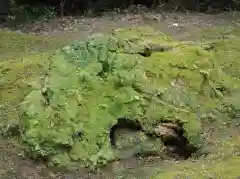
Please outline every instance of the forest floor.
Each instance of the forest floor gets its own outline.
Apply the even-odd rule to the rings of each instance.
[[[148,25],[173,37],[178,40],[194,40],[217,39],[225,37],[235,38],[239,38],[240,34],[240,13],[236,12],[226,12],[214,15],[191,13],[187,14],[183,13],[165,13],[165,18],[163,18],[161,13],[149,12],[148,13],[117,15],[108,15],[101,17],[92,18],[76,17],[67,17],[63,19],[56,18],[48,21],[25,25],[16,29],[10,29],[2,27],[0,30],[0,61],[1,67],[9,67],[1,70],[1,75],[14,73],[3,70],[10,69],[14,66],[20,71],[8,78],[8,84],[0,79],[0,88],[9,88],[9,96],[1,95],[0,116],[3,120],[10,115],[14,118],[13,123],[17,121],[17,110],[18,106],[17,102],[22,100],[23,94],[23,80],[36,77],[43,72],[39,71],[40,66],[45,62],[39,62],[39,60],[61,46],[67,44],[73,40],[83,40],[94,33],[109,33],[114,29],[125,27]],[[153,178],[230,178],[228,179],[240,178],[240,130],[236,123],[220,123],[206,125],[205,132],[208,139],[206,142],[212,154],[209,158],[202,157],[197,160],[191,159],[184,161],[177,161],[169,160],[163,161],[153,157],[141,159],[137,158],[126,159],[120,162],[114,162],[99,170],[93,173],[83,170],[72,173],[60,172],[46,168],[45,166],[22,157],[22,153],[17,142],[16,138],[0,138],[0,178],[11,179],[58,179],[62,178],[70,179],[107,178],[111,179],[124,178],[134,178],[138,179]],[[6,113],[4,105],[8,97],[12,98],[6,105],[14,106]],[[21,79],[23,73],[30,73],[30,75]],[[18,86],[17,90],[10,87],[14,84]]]

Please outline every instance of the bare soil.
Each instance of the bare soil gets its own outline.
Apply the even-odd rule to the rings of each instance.
[[[162,13],[152,12],[146,12],[148,13],[126,14],[109,14],[102,17],[89,18],[83,17],[67,17],[64,19],[55,18],[46,22],[41,22],[20,27],[14,30],[20,33],[29,33],[31,34],[65,38],[72,40],[83,40],[88,36],[94,33],[108,33],[117,28],[145,25],[151,26],[179,40],[195,40],[203,28],[225,26],[223,27],[240,26],[240,13],[231,12],[218,14],[214,15],[194,13],[164,13],[165,19],[162,15]],[[157,157],[150,157],[142,159],[136,158],[132,158],[112,163],[95,172],[90,172],[87,170],[83,170],[72,173],[59,172],[48,169],[41,164],[37,164],[32,161],[23,158],[18,146],[14,141],[7,139],[1,139],[0,146],[0,178],[11,179],[81,179],[101,178],[105,179],[126,178],[148,178],[154,174],[154,168],[167,168],[177,161],[169,160],[163,160]],[[214,143],[219,136],[219,131],[209,130],[205,132],[209,139]],[[232,132],[236,136],[236,130],[225,129],[228,134]],[[225,133],[221,138],[226,137]]]
[[[89,18],[81,16],[77,17],[65,17],[64,19],[58,18],[52,19],[48,21],[44,22],[37,22],[33,24],[27,24],[14,29],[20,33],[28,33],[37,35],[41,35],[55,37],[63,37],[72,39],[77,40],[82,40],[87,37],[95,33],[108,33],[115,29],[120,28],[136,26],[147,25],[151,26],[165,33],[174,37],[179,40],[190,40],[204,28],[217,27],[240,26],[240,12],[227,12],[216,14],[188,13],[176,12],[172,13],[168,12],[155,12],[145,12],[120,14],[112,13],[107,13],[106,15],[99,17],[95,17]]]

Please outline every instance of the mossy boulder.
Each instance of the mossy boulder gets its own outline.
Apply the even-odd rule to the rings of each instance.
[[[138,120],[146,131],[152,131],[161,122],[167,120],[179,120],[184,123],[185,135],[193,146],[202,145],[201,130],[201,117],[218,108],[224,95],[234,88],[233,81],[221,68],[213,57],[216,52],[206,50],[200,45],[191,45],[178,42],[169,37],[150,28],[137,27],[128,29],[117,29],[112,35],[94,36],[83,42],[75,42],[56,51],[49,59],[45,80],[42,84],[36,85],[22,103],[24,114],[21,121],[21,135],[29,152],[35,157],[41,157],[52,163],[63,166],[68,166],[74,164],[80,164],[84,166],[93,166],[104,163],[116,157],[109,141],[109,133],[112,126],[117,123],[117,119],[125,117],[131,120]],[[141,55],[149,44],[172,47],[169,51],[154,51],[148,56]],[[78,136],[74,135],[80,131],[82,135]]]

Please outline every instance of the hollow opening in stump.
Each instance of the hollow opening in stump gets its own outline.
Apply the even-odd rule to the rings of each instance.
[[[189,158],[190,156],[198,150],[198,148],[190,144],[188,140],[184,135],[185,132],[183,128],[183,124],[179,121],[175,122],[169,121],[165,121],[159,124],[154,128],[153,132],[151,132],[144,130],[140,122],[136,120],[132,120],[127,118],[119,118],[116,124],[111,127],[110,134],[110,141],[111,145],[113,148],[117,148],[117,140],[116,133],[121,130],[124,129],[135,132],[140,131],[138,132],[142,132],[147,136],[151,138],[156,138],[154,139],[160,138],[162,142],[166,148],[166,153],[172,157],[176,158],[174,157],[185,159]]]
[[[110,134],[110,142],[112,147],[114,148],[118,147],[116,146],[117,144],[117,140],[116,135],[117,131],[124,129],[126,129],[133,132],[139,131],[143,131],[142,125],[141,125],[139,121],[136,121],[125,118],[119,118],[117,121],[117,123],[111,127]]]

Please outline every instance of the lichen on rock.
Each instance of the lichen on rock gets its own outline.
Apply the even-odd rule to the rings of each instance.
[[[33,157],[41,157],[54,164],[65,166],[77,163],[86,166],[93,166],[104,163],[116,158],[110,143],[109,135],[111,127],[121,118],[126,117],[131,120],[138,120],[145,131],[153,131],[158,124],[167,120],[175,121],[179,120],[183,122],[184,134],[193,146],[201,145],[201,116],[206,113],[210,105],[212,110],[217,107],[224,92],[219,90],[218,86],[224,86],[224,89],[232,89],[232,83],[225,83],[222,79],[227,77],[213,58],[213,52],[206,50],[200,46],[181,44],[163,34],[154,31],[148,28],[137,27],[129,29],[120,29],[108,36],[100,36],[91,38],[85,42],[76,42],[60,49],[50,57],[44,86],[34,89],[25,99],[22,103],[24,114],[21,123],[22,138]],[[172,50],[164,51],[153,51],[150,56],[142,56],[141,52],[148,43],[158,44],[162,46],[172,46]]]

